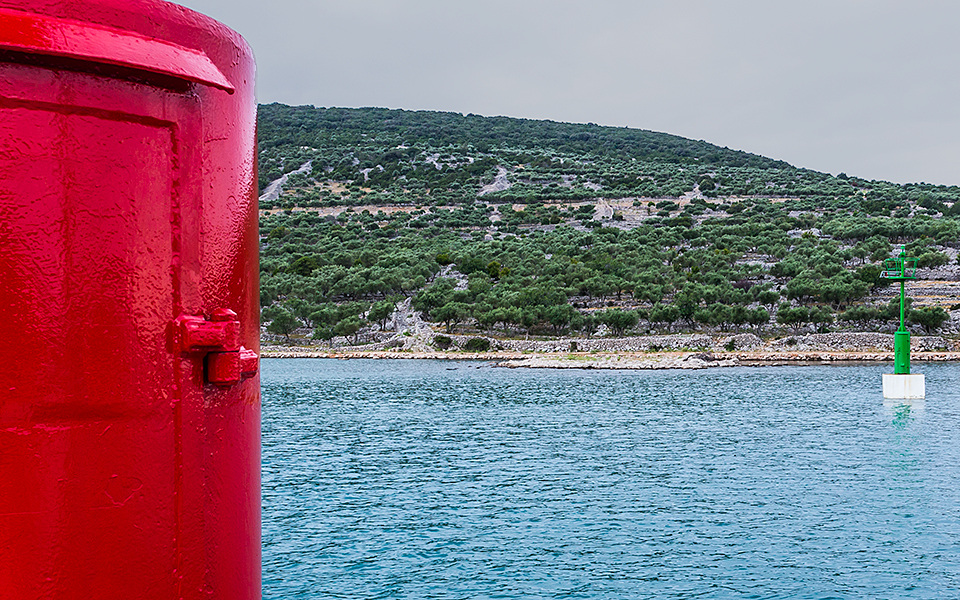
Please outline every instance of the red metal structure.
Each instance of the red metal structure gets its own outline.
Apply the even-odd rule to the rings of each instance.
[[[213,20],[173,4],[152,0],[0,0],[0,563],[0,599],[9,600],[50,598],[159,599],[219,598],[237,600],[260,597],[260,412],[258,368],[258,295],[254,67],[251,52],[239,36]]]

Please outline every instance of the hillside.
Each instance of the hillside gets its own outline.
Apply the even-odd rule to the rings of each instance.
[[[908,253],[919,258],[928,281],[916,284],[918,308],[910,312],[917,329],[953,331],[946,309],[953,309],[960,188],[922,184],[901,185],[799,169],[780,161],[661,133],[630,129],[446,113],[374,109],[329,109],[275,105],[260,106],[259,122],[261,190],[287,173],[284,184],[261,198],[261,300],[270,331],[352,343],[398,337],[398,302],[445,330],[489,338],[692,331],[722,333],[749,329],[766,336],[817,329],[890,330],[892,318],[878,264],[905,243]]]

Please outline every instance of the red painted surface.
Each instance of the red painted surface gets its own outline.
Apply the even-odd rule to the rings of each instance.
[[[256,209],[254,64],[248,47],[238,35],[214,21],[175,5],[149,0],[0,0],[0,413],[0,599],[52,598],[247,599],[260,597],[260,545],[257,213]]]

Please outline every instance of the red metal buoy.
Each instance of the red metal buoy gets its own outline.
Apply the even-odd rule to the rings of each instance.
[[[240,36],[213,20],[173,4],[151,0],[0,0],[0,599],[13,600],[48,598],[169,599],[260,598],[260,406],[258,368],[258,285],[254,65],[251,52]]]

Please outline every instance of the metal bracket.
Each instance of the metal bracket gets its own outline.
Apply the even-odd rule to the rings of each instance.
[[[228,309],[216,309],[208,320],[201,316],[189,315],[181,315],[175,322],[180,352],[203,354],[206,360],[206,381],[221,387],[227,387],[257,374],[259,367],[259,357],[255,351],[244,348],[239,342],[239,321],[235,312]]]

